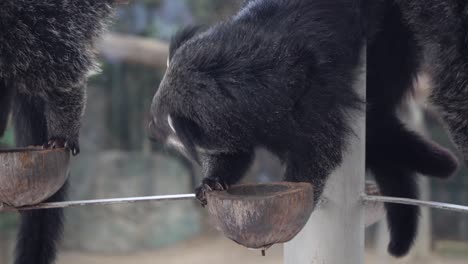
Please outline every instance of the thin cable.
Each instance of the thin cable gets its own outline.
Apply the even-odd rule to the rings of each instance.
[[[143,202],[166,201],[187,200],[195,198],[195,194],[180,194],[176,195],[167,195],[153,196],[135,197],[121,198],[103,199],[85,200],[71,201],[57,202],[43,203],[35,205],[16,208],[0,203],[0,212],[13,211],[19,211],[30,210],[43,209],[62,208],[82,206],[93,205],[125,204],[130,203]]]
[[[362,198],[365,201],[370,201],[390,203],[405,204],[407,205],[422,206],[433,208],[458,212],[463,213],[468,213],[468,206],[459,205],[440,202],[418,200],[414,199],[402,198],[383,196],[367,195],[363,195]]]

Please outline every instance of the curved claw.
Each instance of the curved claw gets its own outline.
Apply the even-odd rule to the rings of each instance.
[[[213,191],[213,187],[212,189],[211,186],[207,184],[203,184],[203,189],[206,191]]]
[[[202,207],[205,207],[207,205],[206,194],[206,185],[202,184],[202,185],[196,188],[195,191],[196,197],[197,199],[200,203]]]
[[[219,191],[224,190],[224,189],[223,185],[219,182],[216,182],[214,187],[216,187],[214,189]]]
[[[43,148],[47,149],[49,148],[53,149],[58,148],[63,148],[65,144],[65,141],[60,139],[52,139],[48,141],[48,142],[43,145]]]
[[[79,154],[80,152],[80,148],[79,147],[76,147],[72,148],[72,155],[75,156]]]
[[[79,154],[80,153],[80,149],[78,145],[79,144],[73,143],[71,143],[68,141],[66,142],[64,147],[67,149],[71,150],[73,156],[75,156]]]
[[[221,181],[221,179],[217,178],[204,178],[201,185],[195,189],[196,198],[200,201],[201,204],[204,208],[207,204],[206,194],[207,192],[216,191],[221,191],[226,190],[228,189],[228,185]]]
[[[67,140],[59,138],[51,138],[48,142],[43,145],[43,149],[49,149],[64,148],[70,150],[73,156],[75,156],[79,154],[80,150],[78,143],[73,140]]]

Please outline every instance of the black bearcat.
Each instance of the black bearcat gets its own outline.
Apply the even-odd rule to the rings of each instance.
[[[57,0],[1,0],[0,5],[0,137],[4,132],[10,111],[13,112],[16,146],[42,145],[49,148],[66,147],[75,155],[79,153],[78,137],[81,117],[84,109],[87,76],[94,66],[93,41],[99,34],[112,12],[113,0],[71,0],[67,1]],[[52,210],[30,211],[21,214],[21,223],[16,250],[15,264],[50,264],[54,262],[56,254],[56,247],[63,229],[63,209],[53,209]],[[61,201],[66,197],[66,185],[47,201]]]
[[[327,177],[341,162],[349,137],[354,136],[350,127],[354,115],[359,114],[363,104],[353,87],[360,64],[361,51],[367,48],[367,108],[366,165],[374,174],[383,194],[417,199],[418,192],[414,174],[418,172],[441,178],[450,176],[457,169],[457,161],[452,153],[406,128],[396,115],[396,110],[408,91],[421,59],[415,37],[403,18],[400,7],[390,0],[269,0],[249,1],[234,17],[204,30],[191,26],[177,33],[171,42],[168,69],[154,98],[151,110],[153,118],[149,126],[152,138],[173,145],[201,164],[205,178],[195,192],[202,204],[206,204],[205,195],[206,191],[224,189],[239,181],[250,165],[255,147],[264,147],[279,157],[286,166],[284,180],[314,183],[316,202],[322,193]],[[391,236],[389,251],[393,256],[404,256],[410,249],[417,231],[418,207],[386,204]]]

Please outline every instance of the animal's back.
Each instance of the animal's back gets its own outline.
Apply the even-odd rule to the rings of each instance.
[[[254,22],[258,20],[262,22],[261,26],[273,34],[280,34],[284,36],[300,37],[305,40],[315,42],[322,40],[326,42],[330,40],[344,41],[349,42],[350,40],[357,42],[359,38],[362,38],[363,28],[357,25],[363,22],[361,0],[279,0],[275,1],[263,0],[259,1],[251,1],[249,5],[233,19],[236,20],[250,22]],[[339,48],[332,41],[323,44],[332,44],[334,48]]]
[[[100,32],[102,28],[102,17],[107,17],[111,11],[110,0],[99,1],[87,0],[73,0],[69,1],[55,0],[2,0],[0,6],[0,78],[19,89],[20,92],[38,94],[49,92],[48,89],[59,87],[66,89],[70,83],[78,83],[88,72],[93,64],[93,54],[90,46],[92,41]]]
[[[78,134],[81,116],[84,108],[86,80],[87,74],[93,67],[93,41],[99,34],[112,11],[113,0],[1,0],[0,5],[0,136],[5,128],[9,112],[12,107],[16,146],[42,145],[46,142],[47,147],[56,146],[68,146],[74,155],[79,154]],[[63,227],[63,209],[21,213],[21,222],[16,249],[15,264],[51,264],[55,261],[57,243],[60,239]],[[64,201],[66,194],[66,184],[58,192],[46,201],[50,202]]]

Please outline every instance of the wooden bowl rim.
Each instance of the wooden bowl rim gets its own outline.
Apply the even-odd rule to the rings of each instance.
[[[313,187],[311,183],[303,182],[270,182],[268,183],[252,183],[240,184],[231,186],[231,188],[255,187],[266,186],[281,186],[287,188],[284,190],[276,191],[268,194],[260,195],[238,195],[229,193],[229,190],[208,192],[207,195],[209,199],[226,200],[234,201],[235,200],[262,200],[275,198],[279,197],[288,196],[300,192],[309,190],[312,195]]]

